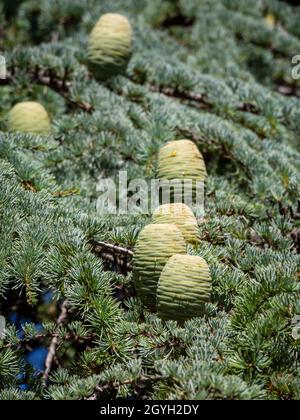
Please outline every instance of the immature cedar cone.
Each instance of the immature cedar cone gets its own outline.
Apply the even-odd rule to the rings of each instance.
[[[204,303],[210,301],[211,291],[211,278],[208,266],[204,259],[200,257],[187,255],[174,255],[168,261],[161,273],[157,289],[157,308],[159,317],[165,320],[175,320],[183,322],[191,318],[203,315],[204,307]]]
[[[180,203],[176,203],[172,204],[166,204],[159,207],[154,211],[153,216],[152,223],[171,223],[176,225],[180,230],[186,241],[187,242],[193,244],[197,243],[199,241],[198,228],[198,224],[196,219],[191,209],[187,205]]]
[[[126,68],[132,52],[132,29],[130,23],[126,17],[119,14],[108,13],[101,16],[91,32],[88,45],[88,64],[90,69],[98,79],[104,79],[112,75],[123,72]]]
[[[37,102],[29,101],[16,104],[9,112],[8,120],[9,128],[13,131],[17,131],[27,133],[39,134],[46,135],[50,133],[51,129],[51,125],[49,117],[47,112],[43,106]]]
[[[191,140],[176,140],[168,143],[160,149],[158,157],[158,174],[159,178],[171,180],[174,179],[184,179],[188,178],[197,180],[198,181],[205,181],[207,174],[204,159],[197,146]]]
[[[138,295],[144,303],[152,310],[156,310],[156,290],[159,277],[164,266],[170,257],[175,254],[186,254],[186,245],[183,237],[179,229],[174,224],[150,224],[143,229],[139,235],[135,248],[133,263],[133,278],[135,287]]]
[[[163,180],[172,181],[171,185],[175,189],[171,191],[170,198],[170,202],[183,202],[190,205],[195,202],[196,192],[200,192],[197,183],[203,183],[205,180],[207,175],[205,163],[203,157],[198,148],[191,140],[179,140],[170,142],[160,149],[158,156],[158,179]],[[169,202],[163,198],[160,202]],[[187,202],[187,197],[189,197],[189,201]]]

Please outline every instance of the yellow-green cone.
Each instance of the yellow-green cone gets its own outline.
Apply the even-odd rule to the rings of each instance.
[[[143,229],[139,235],[135,248],[133,263],[133,278],[136,291],[141,300],[152,310],[156,310],[156,297],[157,285],[162,269],[170,257],[175,254],[186,254],[186,244],[180,231],[174,224],[150,224]]]
[[[8,117],[8,121],[9,129],[13,131],[17,131],[27,133],[46,135],[50,134],[51,130],[51,125],[49,117],[47,112],[43,106],[37,102],[29,101],[16,104],[10,111]]]
[[[104,79],[110,76],[124,71],[126,68],[132,52],[132,39],[133,35],[130,23],[126,17],[119,14],[109,13],[102,15],[91,32],[88,45],[88,64],[90,69],[94,74],[96,78]]]
[[[207,175],[205,163],[203,157],[195,143],[189,140],[176,140],[168,143],[160,149],[158,157],[158,177],[164,179],[183,179],[190,178],[199,181],[205,181]]]
[[[175,203],[173,204],[166,204],[161,206],[156,209],[153,215],[152,223],[168,223],[174,224],[179,228],[185,239],[189,243],[194,244],[199,241],[198,228],[198,224],[196,219],[191,209],[187,205],[180,203]]]
[[[203,183],[207,176],[205,163],[203,157],[198,148],[191,140],[176,140],[168,143],[160,149],[158,156],[158,178],[161,180],[178,180],[178,182],[172,183],[175,192],[170,195],[171,202],[184,202],[190,205],[194,199],[196,190],[199,191],[197,183]],[[186,198],[189,194],[190,199],[187,203]],[[162,202],[168,202],[166,199]],[[190,185],[186,183],[190,181]]]
[[[183,255],[174,255],[168,261],[161,273],[157,289],[157,308],[159,317],[165,320],[175,320],[183,322],[191,318],[203,315],[204,303],[210,301],[211,293],[211,278],[209,268],[206,262],[203,258],[197,256]]]

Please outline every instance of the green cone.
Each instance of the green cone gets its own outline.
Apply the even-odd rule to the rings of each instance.
[[[185,239],[187,243],[195,244],[199,241],[198,228],[198,224],[196,219],[191,209],[187,205],[180,203],[175,203],[173,204],[166,204],[161,206],[156,209],[153,215],[152,223],[168,223],[175,224],[180,230]]]
[[[158,176],[162,179],[184,179],[188,178],[204,182],[207,176],[205,164],[203,157],[196,145],[191,140],[176,140],[168,143],[160,149],[158,157]]]
[[[119,14],[108,13],[103,15],[96,24],[90,35],[88,46],[88,65],[95,77],[101,80],[113,75],[124,72],[126,68],[132,52],[132,29],[130,23],[126,17]]]
[[[166,180],[166,182],[172,181],[172,187],[175,189],[171,192],[170,201],[162,199],[161,202],[165,203],[172,202],[184,202],[190,206],[195,202],[196,196],[196,191],[200,192],[199,185],[197,184],[203,184],[207,176],[205,163],[202,155],[196,145],[191,140],[176,140],[168,143],[160,149],[158,156],[158,178],[163,181]]]
[[[156,310],[156,297],[157,285],[162,269],[170,257],[175,254],[186,254],[186,244],[180,231],[174,224],[150,224],[143,229],[140,234],[136,243],[133,261],[133,274],[134,284],[138,295],[144,303],[152,310]]]
[[[8,121],[9,129],[13,131],[17,131],[21,132],[46,135],[50,134],[51,130],[51,125],[49,117],[47,112],[43,106],[37,102],[29,101],[16,104],[10,111],[8,117]]]
[[[183,322],[191,318],[203,315],[204,303],[210,301],[211,291],[211,278],[209,268],[204,259],[200,257],[187,255],[174,255],[168,261],[161,273],[157,289],[157,308],[159,317],[165,320],[175,320]]]

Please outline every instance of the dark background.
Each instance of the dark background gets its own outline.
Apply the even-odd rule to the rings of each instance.
[[[4,2],[4,10],[7,18],[14,15],[16,11],[19,4],[26,1],[27,0],[3,0],[0,2]],[[280,0],[295,6],[300,5],[300,0]],[[152,0],[148,0],[150,1]]]

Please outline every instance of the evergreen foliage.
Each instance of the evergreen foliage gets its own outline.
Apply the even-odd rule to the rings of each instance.
[[[21,2],[3,1],[0,6],[1,53],[7,60],[7,77],[0,85],[0,309],[8,323],[5,337],[0,340],[0,399],[96,399],[126,397],[157,399],[300,399],[300,337],[293,335],[293,319],[300,311],[299,293],[300,243],[300,81],[291,78],[292,57],[300,53],[300,8],[278,0],[55,0],[28,0]],[[164,322],[145,308],[134,292],[132,276],[132,255],[138,234],[152,219],[143,215],[108,216],[96,211],[98,178],[117,177],[119,170],[127,170],[128,179],[155,177],[158,151],[167,141],[190,139],[196,143],[204,157],[207,169],[205,219],[199,221],[200,243],[188,249],[189,254],[203,257],[209,265],[212,278],[212,302],[206,304],[204,316],[187,321],[184,325],[171,321]],[[120,13],[128,17],[134,32],[133,53],[125,74],[100,82],[93,78],[87,67],[87,45],[90,32],[103,13]],[[37,101],[43,105],[51,117],[53,131],[47,136],[9,132],[7,124],[8,111],[20,101]],[[41,345],[54,349],[56,354],[44,372],[35,371],[27,360],[31,350]],[[19,328],[9,321],[13,311],[25,314],[29,321]]]

